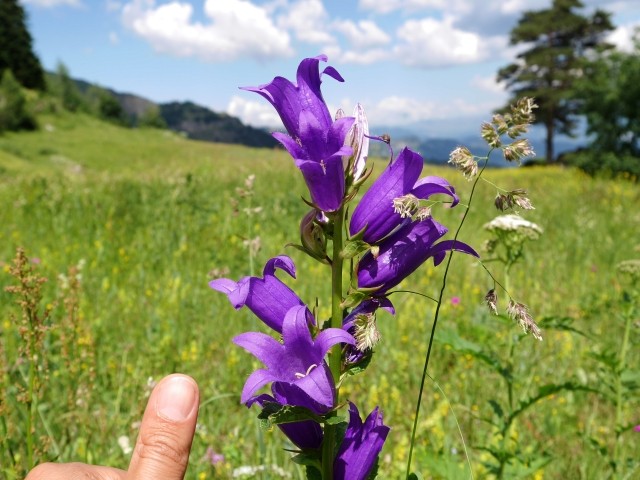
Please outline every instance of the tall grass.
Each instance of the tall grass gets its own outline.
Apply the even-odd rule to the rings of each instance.
[[[85,116],[43,116],[41,131],[0,136],[0,275],[2,287],[14,283],[8,272],[17,247],[24,247],[35,271],[50,280],[42,285],[43,305],[52,307],[41,355],[47,356],[47,373],[34,427],[40,447],[38,460],[82,461],[126,467],[128,459],[117,439],[127,437],[132,444],[151,384],[166,374],[177,370],[194,376],[200,385],[203,399],[188,478],[228,478],[233,468],[260,463],[254,417],[239,404],[239,393],[254,364],[230,342],[233,336],[256,326],[249,314],[235,314],[225,298],[210,291],[206,283],[214,270],[234,279],[246,274],[247,217],[236,213],[232,200],[248,175],[256,174],[252,204],[267,213],[252,215],[251,235],[260,236],[262,247],[254,259],[257,267],[298,237],[298,221],[304,214],[302,181],[285,153],[187,141],[175,133],[152,130],[123,130]],[[520,342],[514,365],[523,381],[515,390],[529,396],[541,385],[572,380],[590,385],[599,378],[595,354],[618,349],[625,329],[620,322],[622,286],[614,268],[618,261],[640,257],[640,191],[632,183],[589,178],[572,169],[533,168],[488,171],[487,178],[502,186],[526,187],[537,209],[525,216],[546,229],[541,239],[527,246],[527,258],[510,272],[510,283],[539,319],[548,317],[589,333],[588,337],[561,330],[546,331],[544,343]],[[486,313],[481,300],[491,285],[483,270],[470,257],[454,256],[436,344],[429,372],[436,382],[428,390],[418,428],[414,467],[432,478],[469,478],[457,424],[461,425],[475,478],[490,478],[484,465],[489,455],[476,446],[489,446],[495,439],[495,427],[483,420],[494,414],[488,401],[503,394],[498,376],[484,368],[473,355],[460,355],[444,341],[452,335],[500,350],[518,327]],[[523,449],[542,449],[552,460],[531,474],[541,478],[605,479],[611,470],[601,449],[613,449],[616,437],[614,416],[640,424],[639,397],[629,397],[617,409],[597,394],[570,392],[554,395],[526,413],[512,431]],[[377,378],[375,385],[354,380],[343,391],[343,398],[355,398],[366,412],[380,403],[392,431],[382,456],[383,478],[400,478],[406,461],[411,422],[434,305],[419,297],[401,293],[391,296],[399,315],[382,317],[379,324],[383,339],[368,378]],[[2,290],[0,300],[3,379],[2,414],[12,427],[9,444],[1,444],[0,460],[5,478],[18,478],[29,465],[21,450],[26,434],[19,421],[20,403],[11,386],[19,381],[23,366],[15,363],[21,335],[10,314],[18,314],[11,294]],[[331,314],[329,286],[316,286],[313,273],[324,267],[288,249],[303,275],[288,282],[325,319]],[[471,213],[460,236],[480,251],[488,236],[481,226],[495,216],[493,186],[479,184],[476,208]],[[441,273],[428,264],[403,287],[436,296]],[[266,463],[292,469],[278,436],[266,432]],[[618,456],[632,459],[640,449],[640,435],[628,431],[618,437]],[[470,185],[451,169],[428,167],[427,172],[449,178],[464,198]],[[638,327],[630,332],[627,364],[639,365]],[[435,216],[446,225],[457,225],[461,211],[441,210]],[[204,457],[208,447],[225,455],[225,462],[214,466]],[[76,307],[70,307],[69,277],[78,278]],[[82,262],[82,270],[68,271]]]

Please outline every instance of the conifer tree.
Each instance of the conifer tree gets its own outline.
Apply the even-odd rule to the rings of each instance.
[[[25,11],[17,0],[0,0],[0,76],[7,70],[11,70],[16,79],[26,88],[45,90],[44,72],[39,60],[32,50],[32,38],[27,28]]]
[[[533,97],[538,105],[535,123],[544,124],[546,131],[546,162],[554,162],[553,140],[556,133],[571,135],[575,128],[575,116],[578,111],[578,105],[572,94],[574,82],[583,74],[584,60],[612,47],[603,38],[613,28],[609,13],[598,10],[588,17],[576,11],[585,7],[580,0],[553,0],[552,6],[547,9],[535,11],[526,11],[511,32],[510,37],[511,45],[527,44],[528,48],[519,54],[515,62],[499,70],[498,81],[504,81],[514,97],[509,100],[509,104],[515,103],[515,99],[524,96]]]

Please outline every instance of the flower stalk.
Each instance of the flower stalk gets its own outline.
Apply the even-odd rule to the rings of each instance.
[[[341,254],[343,248],[344,224],[345,209],[342,205],[335,213],[333,220],[333,234],[331,274],[331,297],[332,313],[330,323],[330,328],[342,328],[343,316],[342,300],[343,286],[343,266],[344,260]],[[324,439],[322,449],[322,457],[323,479],[328,480],[333,479],[334,449],[336,429],[336,425],[325,424]],[[341,344],[335,344],[329,354],[329,365],[336,387],[336,405],[339,401],[339,383],[341,372]]]

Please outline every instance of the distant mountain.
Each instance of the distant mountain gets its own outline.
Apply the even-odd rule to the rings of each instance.
[[[471,152],[477,155],[485,155],[489,149],[480,136],[479,128],[480,122],[478,122],[475,131],[465,127],[466,123],[462,121],[459,131],[452,127],[449,132],[443,131],[441,136],[437,135],[427,137],[420,134],[422,130],[422,124],[417,124],[404,127],[400,129],[396,128],[380,129],[374,133],[384,132],[390,135],[392,148],[395,154],[406,146],[421,154],[427,163],[444,164],[448,162],[450,152],[459,146],[463,145],[469,148]],[[580,134],[575,138],[557,135],[554,142],[554,150],[557,155],[583,147],[588,143],[584,134]],[[541,126],[533,126],[527,136],[531,143],[538,158],[544,158],[546,151],[544,132]],[[382,142],[371,141],[370,146],[370,155],[388,157],[389,153],[387,145]],[[508,167],[509,163],[501,162],[492,162],[495,167]],[[435,131],[432,127],[429,131]]]
[[[224,143],[239,144],[252,147],[260,147],[273,148],[280,145],[267,131],[242,124],[240,120],[225,113],[217,113],[205,107],[188,102],[157,103],[136,94],[119,92],[112,89],[99,86],[83,80],[72,79],[79,91],[89,105],[92,90],[101,90],[109,93],[118,101],[126,118],[126,122],[133,126],[137,125],[140,119],[154,109],[158,111],[169,129],[183,133],[190,139]],[[48,72],[47,76],[55,82],[58,77],[56,73]]]
[[[170,129],[187,133],[189,138],[206,141],[241,144],[254,147],[274,147],[279,144],[271,135],[264,131],[244,125],[240,120],[225,113],[217,113],[191,102],[172,102],[159,105],[161,115]]]
[[[190,139],[214,142],[240,144],[253,147],[264,147],[269,148],[280,147],[279,143],[265,130],[245,125],[237,118],[224,113],[219,113],[189,101],[183,102],[157,103],[135,94],[119,92],[80,80],[74,80],[80,91],[85,94],[94,86],[108,92],[115,97],[132,125],[136,125],[140,118],[152,109],[157,109],[169,129],[184,133]],[[461,145],[466,145],[474,154],[483,155],[488,151],[486,145],[480,137],[479,128],[482,118],[464,117],[451,119],[427,120],[401,127],[377,127],[373,135],[389,134],[391,138],[391,145],[396,155],[405,146],[418,152],[430,163],[443,164],[448,162],[450,151]],[[555,151],[557,155],[583,147],[586,143],[585,135],[581,132],[576,139],[557,135],[555,142]],[[543,159],[545,153],[544,132],[540,126],[534,126],[528,136],[538,156]],[[389,147],[384,142],[371,141],[369,156],[389,157]],[[57,74],[47,73],[53,77]]]

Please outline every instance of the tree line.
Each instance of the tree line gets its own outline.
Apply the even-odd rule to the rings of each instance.
[[[533,97],[539,107],[535,123],[542,125],[546,133],[546,163],[567,163],[576,165],[590,173],[605,171],[615,174],[625,172],[640,179],[640,32],[636,32],[631,51],[619,51],[605,39],[614,29],[609,13],[599,9],[590,14],[583,13],[584,5],[580,0],[552,0],[549,8],[524,12],[510,34],[510,45],[524,47],[513,62],[498,71],[497,78],[511,92],[510,105],[523,96]],[[81,92],[64,65],[60,64],[55,75],[46,74],[33,50],[24,10],[17,0],[0,0],[0,131],[36,128],[35,117],[28,107],[27,94],[31,91],[47,93],[57,98],[61,108],[71,111],[83,111],[122,125],[131,124],[117,99],[109,91],[97,87]],[[581,127],[588,136],[588,147],[558,157],[554,151],[554,140],[558,134],[574,136]],[[163,127],[164,122],[156,107],[137,120],[143,125]]]

